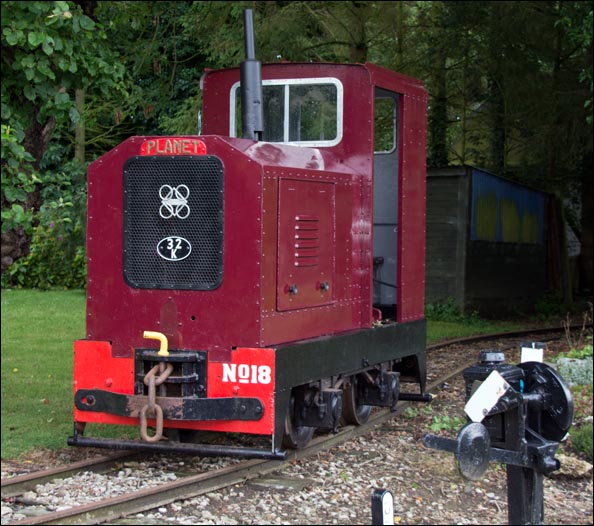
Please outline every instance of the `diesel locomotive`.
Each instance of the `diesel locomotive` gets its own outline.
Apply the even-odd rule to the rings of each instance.
[[[67,439],[69,445],[267,458],[284,458],[287,449],[305,447],[316,430],[335,431],[342,425],[359,425],[367,420],[374,406],[393,407],[399,399],[424,399],[426,379],[426,331],[424,315],[426,144],[427,93],[420,81],[372,64],[288,63],[261,64],[255,59],[250,12],[246,14],[246,59],[239,68],[206,71],[201,80],[203,95],[201,129],[196,136],[133,136],[89,165],[87,239],[88,272],[86,338],[74,342],[74,434]],[[85,433],[86,423],[138,426],[139,439],[94,438]],[[268,445],[255,447],[226,444],[225,436],[258,435]],[[188,439],[199,431],[224,437],[215,444]]]

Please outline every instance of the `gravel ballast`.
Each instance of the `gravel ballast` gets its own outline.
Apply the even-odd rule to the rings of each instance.
[[[498,464],[491,464],[480,481],[471,482],[461,477],[453,454],[426,448],[422,443],[423,436],[429,432],[455,438],[464,421],[464,382],[460,376],[432,393],[436,396],[430,404],[414,404],[402,414],[377,425],[370,433],[306,459],[295,461],[273,474],[112,522],[118,524],[371,524],[371,497],[374,489],[388,490],[394,495],[394,524],[508,524],[506,468]],[[55,509],[85,502],[89,499],[121,494],[185,474],[226,466],[231,459],[202,459],[168,456],[149,460],[130,462],[111,475],[83,474],[69,481],[46,484],[22,497],[31,504],[24,510],[29,517],[47,507]],[[544,524],[593,524],[593,504],[592,465],[575,455],[563,442],[557,455],[563,468],[544,480]],[[58,452],[38,452],[27,460],[2,461],[2,478],[21,471],[28,465],[30,469],[68,461],[68,456],[80,458],[81,450],[68,449]],[[23,507],[2,500],[2,525],[23,518]],[[454,366],[457,358],[468,357],[468,349],[451,349],[443,358],[441,367]],[[431,374],[436,376],[439,359],[430,356]]]

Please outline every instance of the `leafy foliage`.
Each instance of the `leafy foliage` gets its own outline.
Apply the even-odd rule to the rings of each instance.
[[[37,225],[32,228],[32,237],[29,254],[24,258],[17,260],[2,276],[2,287],[21,287],[47,289],[54,287],[84,288],[86,283],[86,253],[85,248],[86,192],[81,191],[80,181],[84,179],[84,167],[69,162],[62,171],[48,172],[44,174],[42,195],[44,199],[44,203],[36,215]]]
[[[592,305],[590,302],[589,309],[583,313],[583,318],[582,327],[578,330],[572,331],[570,318],[568,314],[563,322],[565,333],[565,337],[569,347],[569,351],[556,357],[557,369],[566,382],[571,386],[580,385],[590,385],[590,390],[592,385],[593,365],[593,353],[591,324],[592,318]]]
[[[195,45],[196,27],[188,28],[186,22],[194,2],[165,1],[161,2],[100,2],[97,13],[100,18],[109,22],[106,26],[106,31],[125,67],[125,79],[129,94],[124,104],[112,98],[112,111],[117,115],[118,125],[116,143],[111,136],[111,147],[123,140],[122,133],[134,134],[197,133],[197,115],[200,108],[199,80],[205,65],[204,53],[201,47]],[[204,33],[201,37],[208,39],[210,33]],[[109,111],[103,117],[103,121],[110,117]]]
[[[104,96],[109,96],[111,90],[122,90],[123,67],[106,42],[106,34],[96,23],[71,2],[59,1],[55,2],[2,2],[2,48],[3,64],[8,67],[2,77],[2,119],[8,121],[21,133],[29,128],[33,118],[41,125],[51,118],[60,124],[77,122],[80,118],[74,104],[73,90],[77,88],[96,90]]]
[[[1,124],[1,148],[2,170],[1,178],[2,190],[2,233],[10,229],[23,228],[25,233],[29,234],[32,232],[33,216],[32,211],[27,209],[27,195],[35,189],[35,185],[40,182],[31,165],[34,159],[24,148],[20,142],[14,130],[9,126]]]
[[[570,431],[570,445],[592,463],[593,455],[592,412],[593,387],[591,375],[589,382],[581,385],[572,385],[571,388],[574,405],[574,418],[573,427]]]
[[[433,417],[432,422],[429,427],[434,432],[438,432],[443,430],[447,431],[458,430],[467,422],[464,418],[458,416],[442,415],[437,415]]]
[[[570,351],[567,355],[568,358],[579,359],[584,359],[593,356],[592,336],[589,337],[590,343],[586,344],[579,349],[573,348]]]
[[[466,314],[462,313],[452,298],[448,298],[448,301],[430,304],[425,305],[425,315],[427,319],[435,321],[457,322],[461,322],[465,321],[471,323],[475,323],[480,324],[482,321],[476,312]]]
[[[592,2],[467,2],[328,2],[306,1],[280,2],[204,2],[182,1],[139,2],[7,1],[1,3],[2,53],[2,230],[20,228],[30,236],[45,220],[40,207],[55,191],[41,196],[41,189],[52,185],[57,173],[70,176],[72,195],[84,194],[84,181],[63,169],[73,156],[74,126],[84,122],[86,130],[86,162],[94,159],[133,134],[195,134],[201,102],[199,79],[205,68],[235,67],[244,57],[243,10],[254,9],[257,56],[264,62],[288,61],[372,62],[423,80],[429,92],[428,164],[474,164],[564,196],[591,188],[592,177],[583,160],[592,152]],[[75,105],[75,90],[84,90],[86,101],[83,115]],[[56,201],[55,213],[72,209]]]
[[[2,2],[2,157],[2,233],[13,231],[29,240],[29,257],[16,261],[2,276],[2,285],[48,286],[53,284],[83,286],[85,273],[72,268],[84,267],[84,236],[78,235],[83,229],[84,211],[80,204],[85,191],[81,168],[69,162],[73,144],[66,139],[70,131],[82,119],[75,105],[74,90],[86,90],[107,98],[114,92],[123,93],[123,66],[107,42],[107,37],[101,26],[88,16],[73,2],[58,1],[54,2]],[[72,209],[77,209],[76,221],[72,216]]]
[[[592,462],[593,458],[593,423],[587,423],[580,427],[575,431],[573,432],[572,441],[573,447],[579,452],[583,454],[588,461]]]
[[[556,317],[562,316],[569,311],[569,305],[567,305],[559,291],[552,291],[544,294],[539,298],[537,300],[535,306],[535,315],[537,319],[546,320]]]

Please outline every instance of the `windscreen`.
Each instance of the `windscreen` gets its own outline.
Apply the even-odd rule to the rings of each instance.
[[[263,114],[264,122],[263,141],[312,146],[331,146],[337,144],[342,139],[342,84],[336,79],[294,79],[286,80],[264,81],[262,90],[263,100]],[[233,86],[231,93],[231,110],[230,136],[239,136],[242,128],[241,93],[238,83]]]

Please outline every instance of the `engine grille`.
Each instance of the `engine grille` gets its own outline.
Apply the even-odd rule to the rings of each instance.
[[[177,157],[151,156],[140,156],[128,159],[124,168],[124,249],[123,266],[124,278],[129,285],[136,288],[210,290],[220,286],[223,276],[224,176],[223,164],[216,156],[181,156]]]

